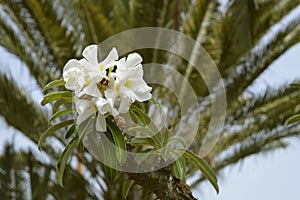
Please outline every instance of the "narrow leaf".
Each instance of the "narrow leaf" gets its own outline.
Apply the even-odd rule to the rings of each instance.
[[[146,107],[144,102],[140,102],[136,101],[135,104],[138,105],[138,106],[144,113],[146,111]]]
[[[176,136],[172,136],[169,141],[170,144],[178,143],[182,145],[184,147],[182,148],[187,148],[188,146],[186,142],[182,137]]]
[[[135,137],[130,141],[130,145],[131,144],[135,146],[148,145],[155,147],[157,147],[157,146],[156,142],[152,139],[154,138],[148,137]]]
[[[126,199],[131,188],[134,183],[134,180],[130,179],[126,180],[126,181],[123,187],[122,192],[122,198],[125,199]]]
[[[138,140],[137,142],[142,141],[139,139],[144,138],[148,140],[148,141],[152,140],[151,144],[149,142],[149,145],[151,145],[155,147],[158,149],[162,147],[162,137],[160,132],[155,133],[149,126],[144,127],[142,126],[136,126],[138,127],[133,127],[128,129],[128,133],[134,135],[138,135],[138,133],[143,133],[141,134],[146,135],[149,137],[143,136],[145,137],[140,136],[134,137],[137,139],[135,139],[131,140],[137,144],[136,145],[143,145],[141,142],[140,144],[136,143],[136,141],[134,140]]]
[[[131,117],[132,119],[133,117],[133,121],[138,122],[138,124],[144,127],[148,124],[147,123],[143,117],[138,113],[135,112],[131,110],[129,110],[129,113]]]
[[[131,115],[135,116],[135,117],[139,122],[141,126],[146,126],[150,129],[153,134],[149,135],[150,136],[158,143],[160,144],[159,146],[161,147],[163,143],[163,139],[164,140],[161,134],[156,126],[149,116],[142,110],[136,106],[135,105],[131,105],[130,110],[129,110]]]
[[[78,145],[80,140],[79,141],[78,137],[74,137],[68,144],[60,156],[57,164],[56,173],[57,178],[58,182],[62,187],[63,185],[63,176],[66,165],[74,150]]]
[[[162,148],[161,149],[161,155],[164,160],[167,161],[170,157],[172,153],[173,147],[173,145],[169,143],[169,144],[165,146]]]
[[[103,171],[105,175],[106,180],[111,183],[115,182],[119,176],[120,176],[121,172],[116,170],[117,165],[117,161],[116,154],[114,150],[115,149],[112,144],[112,141],[109,139],[110,137],[108,132],[104,132],[106,133],[100,133],[101,138],[102,142],[101,146],[102,148],[102,154],[104,162],[103,167]]]
[[[54,91],[52,92],[51,92],[45,95],[41,103],[42,107],[43,106],[53,101],[57,100],[61,98],[69,97],[73,97],[73,93],[70,91]]]
[[[213,186],[217,192],[217,193],[219,192],[219,188],[217,182],[217,178],[214,172],[210,167],[206,161],[202,158],[201,158],[189,150],[188,150],[180,149],[182,150],[177,150],[180,154],[180,152],[183,153],[184,156],[193,163],[194,163],[197,168],[201,171],[204,177],[206,177]]]
[[[95,119],[95,115],[94,115],[90,117],[86,120],[80,124],[78,125],[77,130],[78,136],[80,140],[87,134],[90,133],[96,132],[96,128],[95,125],[96,121]]]
[[[134,159],[137,164],[138,165],[139,165],[145,161],[146,160],[150,158],[151,155],[151,158],[154,154],[153,149],[148,149],[144,150],[140,152],[139,152],[136,154]]]
[[[167,128],[165,128],[164,132],[163,130],[163,135],[164,145],[167,145],[169,143],[170,135],[170,130]]]
[[[74,119],[70,119],[72,120],[68,120],[54,125],[47,129],[40,137],[38,144],[38,145],[39,150],[46,139],[48,137],[56,131],[62,128],[74,123]]]
[[[300,88],[300,83],[294,83],[292,84],[289,85],[296,88]]]
[[[141,109],[134,105],[131,105],[130,109],[131,113],[135,115],[136,118],[137,116],[137,120],[141,123],[142,126],[146,126],[148,124],[152,121],[148,115]]]
[[[58,80],[55,80],[49,83],[44,87],[43,92],[45,92],[45,91],[54,87],[62,86],[65,85],[65,81],[62,79]]]
[[[65,139],[67,139],[71,137],[75,132],[76,134],[76,127],[74,123],[68,130],[65,136]]]
[[[52,114],[55,114],[60,106],[63,105],[65,105],[72,104],[73,100],[73,98],[71,97],[64,97],[62,98],[57,100],[53,105],[52,110]]]
[[[172,168],[173,175],[181,180],[184,180],[185,179],[186,171],[186,161],[184,157],[182,156],[179,158],[173,163]]]
[[[64,109],[66,110],[62,110],[60,111],[55,113],[49,120],[49,122],[53,121],[54,120],[62,115],[67,114],[73,113],[77,112],[73,109]]]
[[[157,100],[152,96],[152,98],[150,100],[154,105],[158,107],[160,112],[162,112],[162,110],[161,106]]]
[[[300,121],[300,114],[296,114],[298,115],[294,115],[288,118],[285,122],[285,126],[286,126],[293,123],[298,122]]]
[[[116,146],[116,155],[118,160],[121,165],[125,163],[127,158],[126,145],[124,137],[121,131],[116,124],[109,120],[107,120],[107,125],[111,132],[113,137],[114,142]]]

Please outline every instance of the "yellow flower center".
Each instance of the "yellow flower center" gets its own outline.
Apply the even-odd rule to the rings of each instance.
[[[120,91],[120,85],[118,83],[116,86],[116,92],[119,93]]]
[[[125,85],[128,89],[129,88],[132,86],[132,80],[128,79],[127,81],[126,79]]]
[[[84,86],[86,87],[90,85],[91,81],[89,78],[87,78],[85,83]]]
[[[102,65],[99,65],[99,67],[100,71],[104,71],[105,69],[106,68]]]
[[[93,109],[96,113],[98,110],[95,104],[92,104],[91,109],[92,107],[92,111]]]

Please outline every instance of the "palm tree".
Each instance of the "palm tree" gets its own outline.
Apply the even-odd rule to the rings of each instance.
[[[300,41],[300,17],[296,15],[285,24],[281,23],[300,4],[300,0],[228,0],[224,6],[218,0],[128,0],[97,1],[69,0],[40,1],[36,0],[0,0],[0,45],[23,62],[30,72],[31,77],[35,79],[41,90],[49,81],[61,78],[63,65],[71,58],[79,58],[83,48],[92,43],[98,43],[115,34],[128,29],[147,26],[168,28],[182,32],[202,44],[217,65],[226,85],[227,105],[225,127],[216,145],[206,158],[217,173],[251,155],[256,155],[287,147],[286,138],[299,136],[299,129],[296,124],[284,129],[284,120],[295,112],[300,98],[300,93],[291,88],[269,89],[261,94],[252,94],[249,89],[255,80],[278,58]],[[40,132],[47,128],[48,111],[33,101],[33,97],[26,93],[11,79],[1,72],[0,77],[0,112],[7,124],[15,128],[37,144]],[[88,176],[84,176],[69,168],[69,173],[72,181],[66,181],[65,185],[72,184],[71,194],[80,184],[84,199],[94,198],[117,199],[122,192],[123,176],[114,184],[107,183],[101,171],[101,165],[85,151],[83,157],[74,155],[74,159],[83,163]],[[38,187],[30,186],[32,195],[61,195],[66,193],[44,174],[51,173],[59,152],[57,148],[48,143],[46,153],[51,161],[51,165],[41,164],[29,154],[7,151],[0,159],[12,159],[7,166],[0,165],[1,172],[12,174],[15,179],[30,166],[43,172],[34,174],[26,172],[37,177],[35,181],[47,185],[48,191],[40,191]],[[199,101],[206,101],[208,92],[200,75],[194,70],[189,73],[189,66],[184,61],[176,66],[178,71],[186,76],[191,84],[197,91]],[[203,140],[210,118],[209,107],[205,107],[201,113],[204,117],[199,127],[199,133],[190,149],[197,151]],[[136,184],[132,189],[127,199],[152,199],[156,197],[151,193],[151,188],[141,181],[142,189]],[[6,182],[1,181],[0,193],[4,195],[17,195],[14,189],[4,194],[12,181],[10,176]],[[143,55],[145,62],[153,60],[153,53],[145,51]],[[194,166],[188,166],[187,178],[195,175]],[[14,159],[22,161],[23,169],[15,169]],[[28,179],[21,178],[14,181],[16,189],[17,183],[28,184]],[[191,186],[193,188],[205,179],[200,176]],[[64,145],[63,137],[57,136],[52,139]],[[162,56],[156,60],[160,63],[169,61]],[[165,94],[158,97],[162,99],[169,95]],[[7,152],[14,156],[6,156]],[[73,196],[65,196],[67,200]],[[175,122],[178,117],[173,116]]]
[[[53,172],[56,168],[51,163],[47,163],[40,158],[32,152],[15,152],[13,144],[6,144],[4,148],[4,152],[0,159],[0,178],[1,176],[0,187],[1,197],[5,199],[46,199],[50,198],[61,199],[59,198],[68,199],[98,199],[95,193],[87,187],[82,187],[82,185],[87,185],[87,184],[83,177],[74,170],[72,168],[68,169],[65,179],[68,185],[64,188],[57,185],[55,176]]]

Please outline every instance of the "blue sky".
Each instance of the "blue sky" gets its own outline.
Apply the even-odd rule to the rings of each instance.
[[[243,162],[234,167],[231,167],[225,170],[220,178],[220,194],[216,195],[212,187],[207,183],[201,184],[201,189],[194,192],[200,199],[211,200],[265,200],[271,199],[274,200],[282,200],[284,199],[295,200],[299,199],[300,171],[299,172],[300,160],[300,143],[299,139],[292,139],[292,145],[286,150],[279,150],[273,153],[262,156],[248,158]],[[281,57],[257,80],[252,88],[253,91],[257,92],[261,91],[267,87],[277,87],[282,84],[289,84],[293,79],[300,78],[300,64],[299,60],[300,52],[300,43]],[[36,102],[40,102],[42,96],[35,82],[29,78],[28,73],[22,66],[20,62],[16,60],[14,56],[6,53],[0,47],[0,53],[1,63],[4,64],[2,70],[8,71],[13,77],[18,78],[22,77],[22,82],[18,83],[25,87],[27,92],[33,93]],[[29,141],[15,130],[0,122],[0,151],[6,141],[11,141],[15,140],[18,143],[17,148],[25,148],[30,147],[37,150],[36,146]]]

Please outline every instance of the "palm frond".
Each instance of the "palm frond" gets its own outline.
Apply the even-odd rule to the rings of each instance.
[[[84,1],[80,0],[75,2],[73,1],[67,6],[69,7],[71,6],[74,13],[72,13],[78,16],[78,21],[81,25],[82,27],[81,31],[84,33],[84,37],[85,41],[84,46],[85,46],[92,43],[99,43],[113,34],[114,32],[113,26],[109,23],[108,19],[103,13],[100,6],[95,3],[92,1]]]
[[[113,23],[116,27],[120,27],[117,32],[126,30],[129,28],[135,28],[148,26],[159,27],[165,27],[170,28],[174,27],[176,23],[179,25],[180,13],[176,14],[176,9],[181,9],[181,5],[180,1],[162,0],[164,1],[158,0],[148,0],[150,1],[134,0],[125,1],[123,0],[115,0],[114,2],[113,19]]]
[[[71,58],[75,53],[74,40],[66,27],[62,26],[62,19],[58,18],[58,13],[54,9],[53,2],[49,1],[27,0],[23,0],[18,6],[23,9],[24,15],[19,16],[24,18],[30,26],[27,26],[26,31],[31,32],[35,35],[36,45],[39,44],[40,48],[44,50],[47,57],[52,58],[52,67],[54,67],[60,71],[67,60]],[[28,23],[30,21],[32,23]]]
[[[25,32],[19,32],[13,29],[13,27],[8,24],[9,20],[0,15],[0,25],[2,28],[0,31],[0,45],[16,56],[27,65],[32,76],[36,79],[38,84],[42,86],[46,85],[47,82],[51,80],[56,78],[57,76],[54,71],[49,68],[44,69],[40,66],[48,66],[49,64],[48,59],[44,56],[42,51],[39,51],[39,48],[35,46],[33,42]]]
[[[234,99],[245,91],[261,73],[265,71],[274,61],[282,55],[290,48],[296,44],[300,41],[300,34],[299,30],[300,28],[299,24],[300,20],[300,16],[292,22],[284,29],[279,30],[266,44],[259,48],[259,50],[255,50],[252,52],[242,60],[240,62],[234,69],[228,70],[227,89],[227,93],[230,98],[229,101]]]
[[[201,27],[203,23],[207,11],[208,5],[213,1],[209,0],[198,0],[193,3],[190,4],[189,9],[188,15],[186,16],[184,21],[183,24],[183,29],[184,33],[193,38],[193,39],[197,39],[200,30],[201,31],[202,30]]]
[[[271,130],[263,130],[257,133],[250,137],[246,140],[235,146],[230,149],[229,152],[220,155],[220,157],[215,159],[215,163],[214,165],[217,170],[219,170],[225,167],[240,161],[245,158],[250,156],[254,154],[258,154],[276,150],[278,147],[283,148],[287,147],[288,142],[284,139],[299,136],[299,128],[297,126],[287,130],[283,128],[278,128]]]
[[[226,16],[222,19],[223,27],[226,30],[224,36],[223,34],[223,39],[221,64],[220,69],[224,68],[224,66],[229,66],[235,63],[236,59],[252,46],[254,34],[252,27],[254,23],[255,15],[255,5],[253,0],[249,0],[243,1],[238,0],[236,1],[232,1],[231,5],[226,12]],[[240,11],[243,10],[243,12]]]
[[[229,115],[226,124],[228,124],[224,131],[224,133],[219,140],[217,145],[211,153],[215,155],[220,153],[221,151],[225,151],[232,146],[242,142],[253,136],[261,130],[264,130],[265,132],[277,129],[283,129],[284,125],[284,121],[293,113],[297,113],[298,104],[300,100],[300,96],[299,92],[293,89],[289,89],[276,94],[274,90],[270,90],[260,97],[253,97],[253,99],[246,103],[246,105],[240,107],[233,115]]]
[[[30,95],[26,94],[23,89],[19,88],[13,81],[7,78],[4,74],[0,74],[0,114],[4,117],[6,121],[9,125],[14,127],[24,134],[29,138],[35,142],[37,142],[39,138],[39,133],[47,128],[47,114],[38,107],[33,101],[30,97]]]
[[[279,149],[288,147],[288,143],[286,139],[294,137],[299,137],[300,131],[299,132],[299,126],[287,130],[283,128],[271,130],[262,130],[254,134],[245,140],[227,150],[210,160],[211,164],[215,171],[219,172],[220,174],[221,170],[227,167],[241,162],[245,159],[251,156],[259,154],[264,154],[273,152]],[[195,187],[205,180],[203,177],[200,177],[191,184],[191,187]]]
[[[256,3],[252,0],[247,0],[247,2],[243,1],[234,1],[228,9],[226,13],[227,14],[223,22],[224,26],[223,27],[228,30],[223,35],[227,38],[223,39],[223,58],[220,64],[220,68],[225,68],[235,63],[240,57],[244,55],[255,47],[261,38],[269,32],[273,26],[279,22],[293,10],[300,3],[297,1],[278,1],[280,0]],[[274,16],[274,12],[279,14],[275,15]],[[241,13],[240,10],[245,10]]]
[[[39,162],[39,159],[31,151],[27,152],[24,151],[16,152],[12,143],[5,146],[3,155],[0,155],[0,193],[2,198],[9,199],[43,199],[49,197],[60,199],[90,199],[95,200],[99,199],[98,194],[91,190],[91,186],[86,179],[79,174],[73,169],[68,166],[68,171],[66,174],[65,181],[67,182],[67,186],[63,188],[56,183],[54,174],[55,168],[53,164]],[[90,187],[83,187],[88,186]]]
[[[285,1],[276,0],[272,1],[268,1],[257,5],[256,19],[253,27],[254,39],[255,43],[264,35],[269,31],[271,27],[275,25],[288,15],[300,4],[300,0],[287,0]]]

